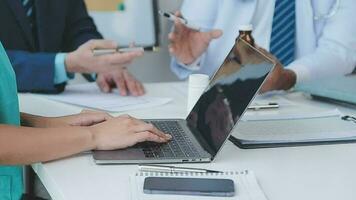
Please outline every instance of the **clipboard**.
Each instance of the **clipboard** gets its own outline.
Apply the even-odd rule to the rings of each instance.
[[[228,139],[238,147],[242,149],[274,148],[287,147],[325,145],[356,143],[356,118],[352,116],[342,116],[338,117],[329,117],[313,119],[282,120],[241,122],[235,133]],[[295,122],[299,121],[294,127],[295,129],[285,130],[289,123],[290,124],[297,123]],[[272,133],[279,129],[282,133],[275,134]],[[250,133],[255,135],[249,137],[247,136],[242,136]],[[257,137],[260,130],[261,140]],[[318,128],[317,126],[322,124],[325,126]],[[303,128],[300,128],[300,124],[304,124]],[[263,140],[262,138],[263,133],[265,138]],[[269,138],[265,136],[269,134]],[[277,128],[270,128],[274,126]],[[310,128],[314,125],[314,128]]]

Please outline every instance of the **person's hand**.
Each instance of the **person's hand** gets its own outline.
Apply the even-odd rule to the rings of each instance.
[[[143,52],[139,51],[130,52],[124,53],[118,53],[110,54],[106,55],[94,56],[93,51],[95,49],[116,49],[118,45],[115,42],[106,40],[91,40],[81,46],[75,51],[68,53],[65,62],[67,72],[76,73],[97,73],[109,71],[128,66],[134,59],[143,55]]]
[[[104,122],[113,118],[112,116],[106,113],[102,112],[83,110],[80,114],[71,115],[63,117],[45,118],[45,120],[42,120],[42,126],[48,128],[62,127],[69,126],[90,126]]]
[[[162,132],[152,125],[126,115],[125,116],[121,116],[93,126],[89,127],[90,132],[92,133],[96,151],[97,150],[109,150],[122,149],[133,146],[138,143],[149,141],[151,142],[164,143],[168,142],[172,137],[169,135]]]
[[[296,81],[296,74],[292,71],[288,69],[285,69],[284,67],[277,58],[267,51],[265,49],[259,48],[260,52],[261,51],[268,57],[275,62],[276,65],[274,69],[271,73],[267,78],[265,82],[262,86],[259,92],[262,93],[275,90],[288,90],[292,88],[295,85]]]
[[[172,55],[176,57],[176,59],[182,63],[187,64],[191,64],[197,59],[205,52],[209,45],[212,40],[219,38],[222,34],[222,30],[213,30],[209,32],[201,32],[193,30],[183,25],[178,19],[175,23],[174,31],[169,34],[169,38],[170,42],[169,50]],[[181,15],[178,11],[175,16],[181,17]]]
[[[111,71],[99,73],[96,81],[98,86],[103,92],[107,93],[111,92],[113,88],[118,88],[121,96],[126,96],[130,94],[134,96],[141,96],[145,94],[145,91],[143,86],[141,82],[131,75],[129,71],[125,68],[120,68]]]

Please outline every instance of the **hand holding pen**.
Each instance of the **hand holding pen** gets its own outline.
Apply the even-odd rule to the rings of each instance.
[[[222,30],[213,30],[206,32],[201,32],[202,28],[198,26],[191,23],[185,19],[183,19],[180,12],[176,12],[175,15],[170,13],[166,13],[161,16],[163,16],[170,20],[174,20],[175,25],[174,26],[174,31],[169,34],[170,45],[169,48],[170,53],[175,56],[178,61],[187,65],[191,64],[201,56],[207,49],[211,41],[218,38],[222,35]]]

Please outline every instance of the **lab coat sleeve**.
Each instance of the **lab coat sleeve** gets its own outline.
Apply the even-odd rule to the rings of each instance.
[[[219,1],[213,0],[204,0],[204,3],[200,0],[185,0],[182,5],[181,12],[184,18],[192,23],[205,28],[212,29],[214,25],[219,5]],[[200,68],[199,64],[204,54],[197,59],[193,64],[188,66],[178,62],[174,57],[172,57],[171,64],[171,70],[176,74],[178,78],[183,79],[187,78],[189,75],[195,71],[198,71]]]
[[[295,61],[287,67],[295,72],[297,76],[297,85],[303,83],[313,80],[324,78],[331,76],[340,76],[348,74],[352,72],[356,65],[356,22],[354,19],[356,8],[356,0],[340,0],[340,6],[336,14],[331,18],[327,20],[322,30],[319,38],[317,41],[317,47],[314,52]]]

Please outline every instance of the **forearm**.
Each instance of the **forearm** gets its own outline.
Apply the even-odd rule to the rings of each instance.
[[[33,115],[25,113],[21,113],[21,125],[23,126],[30,127],[34,127],[41,128],[48,127],[47,124],[47,122],[49,118],[38,116]]]
[[[55,65],[55,53],[44,53],[46,52],[38,53],[32,53],[24,51],[20,51],[8,50],[7,53],[9,57],[15,71],[18,85],[18,90],[22,92],[43,92],[54,93],[62,91],[64,88],[63,86],[59,86],[54,83]]]
[[[356,57],[353,53],[349,52],[338,53],[334,53],[329,49],[324,48],[323,50],[319,48],[313,53],[300,58],[295,61],[285,69],[290,69],[295,73],[297,78],[296,80],[296,84],[301,84],[306,83],[310,81],[321,79],[329,77],[341,76],[346,75],[352,72],[356,64]],[[336,51],[337,47],[334,47],[335,51]]]
[[[0,125],[0,164],[13,165],[21,165],[54,160],[62,158],[85,151],[91,150],[95,148],[93,136],[88,128],[78,127],[54,128],[39,128],[19,127],[15,127],[3,125]]]

